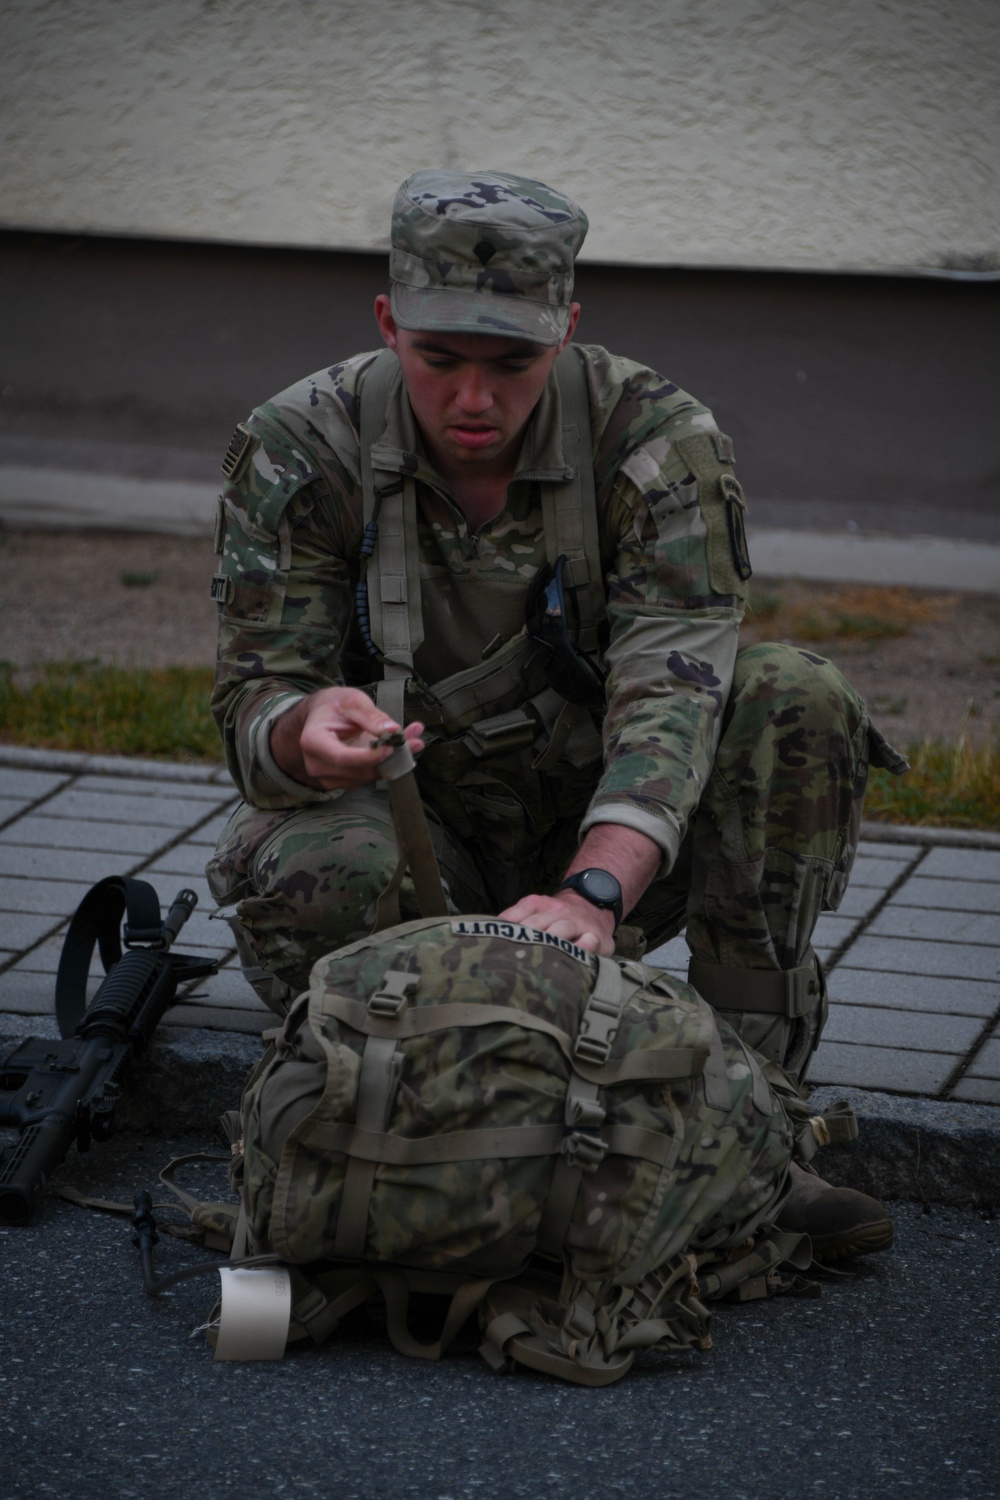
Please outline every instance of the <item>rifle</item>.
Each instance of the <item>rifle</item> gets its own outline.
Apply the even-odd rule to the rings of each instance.
[[[75,1139],[79,1152],[111,1137],[123,1078],[132,1057],[142,1054],[181,984],[215,973],[218,962],[168,951],[197,903],[196,893],[183,888],[161,922],[159,898],[148,882],[111,876],[91,888],[76,911],[66,935],[58,969],[55,1002],[61,1040],[32,1037],[20,1044],[0,1067],[0,1125],[21,1131],[17,1142],[0,1150],[0,1220],[15,1225],[27,1224],[53,1171],[62,1163]],[[87,976],[96,942],[106,974],[89,1008],[86,1004]],[[127,912],[124,954],[118,934],[123,912]]]

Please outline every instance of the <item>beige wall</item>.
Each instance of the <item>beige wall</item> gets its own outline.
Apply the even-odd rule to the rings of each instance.
[[[384,248],[389,204],[398,181],[416,167],[440,164],[501,167],[549,180],[587,207],[593,228],[584,253],[591,259],[637,263],[837,268],[1000,267],[1000,2],[993,0],[698,0],[507,0],[502,8],[462,0],[21,0],[1,0],[0,28],[0,226],[370,250]]]

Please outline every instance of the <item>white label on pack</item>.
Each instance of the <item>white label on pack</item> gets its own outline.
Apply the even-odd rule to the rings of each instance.
[[[266,1360],[282,1358],[287,1342],[291,1310],[291,1287],[289,1274],[285,1267],[267,1267],[258,1268],[219,1267],[222,1297],[221,1312],[215,1355],[216,1361],[237,1360]]]
[[[500,919],[480,918],[452,919],[450,924],[453,934],[479,937],[500,938],[518,943],[531,943],[551,947],[589,966],[593,963],[593,954],[567,939],[520,924]]]

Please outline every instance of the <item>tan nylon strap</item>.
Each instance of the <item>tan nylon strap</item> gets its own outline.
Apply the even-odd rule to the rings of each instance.
[[[413,479],[405,475],[402,480],[393,468],[392,481],[381,490],[378,512],[378,537],[374,557],[375,567],[368,567],[366,575],[372,636],[385,657],[384,678],[376,690],[376,703],[398,723],[404,724],[405,685],[412,674],[413,656],[423,640],[418,558],[415,545],[407,546],[407,538],[416,538],[416,488]],[[385,428],[385,415],[393,389],[401,378],[397,357],[387,348],[376,357],[366,374],[361,388],[359,446],[364,520],[366,524],[376,515],[378,446]]]
[[[385,1130],[392,1097],[399,1075],[395,1040],[369,1036],[366,1042],[358,1088],[357,1125],[365,1130],[379,1132]],[[333,1254],[336,1259],[360,1259],[364,1252],[370,1201],[375,1179],[376,1163],[352,1155],[346,1165]]]
[[[241,1260],[247,1256],[249,1245],[249,1228],[245,1202],[241,1199],[234,1229],[230,1255],[231,1261]]]
[[[397,1018],[373,1016],[364,1003],[338,994],[328,994],[321,1001],[322,1013],[331,1015],[357,1031],[369,1036],[382,1036],[403,1040],[452,1028],[501,1024],[518,1026],[550,1035],[569,1059],[572,1044],[566,1034],[544,1019],[511,1007],[460,1003],[409,1010]],[[665,1048],[636,1051],[596,1068],[576,1060],[575,1065],[582,1077],[603,1085],[640,1080],[661,1081],[688,1079],[700,1076],[706,1067],[708,1054],[702,1049]]]
[[[397,1166],[437,1165],[457,1161],[505,1159],[550,1155],[561,1149],[564,1134],[562,1125],[548,1125],[487,1128],[412,1138],[364,1129],[357,1125],[320,1121],[311,1123],[302,1138],[323,1152],[338,1152],[367,1161]]]
[[[422,917],[446,917],[449,910],[429,832],[426,816],[414,774],[415,761],[409,746],[405,744],[397,747],[392,755],[380,767],[381,776],[387,783],[389,803],[400,856],[407,862]]]
[[[595,1077],[604,1087],[627,1081],[669,1081],[694,1079],[703,1073],[709,1055],[704,1050],[681,1048],[656,1050],[640,1050],[629,1053],[623,1058],[610,1061],[598,1070],[585,1070],[577,1064],[584,1077]]]
[[[561,553],[567,555],[567,582],[574,588],[579,611],[579,649],[590,653],[598,647],[597,627],[605,617],[606,605],[600,554],[593,462],[590,404],[582,355],[571,345],[556,359],[555,368],[560,394],[564,458],[575,475],[567,485],[543,485],[542,502],[548,560],[552,564]]]
[[[751,1070],[753,1103],[758,1112],[766,1117],[772,1116],[774,1109],[774,1100],[755,1053],[739,1039],[747,1064]]]
[[[556,718],[547,746],[532,762],[531,770],[546,773],[556,765],[573,730],[582,723],[589,720],[589,713],[583,706],[565,701]]]
[[[517,1026],[549,1035],[569,1060],[573,1044],[568,1035],[543,1018],[510,1007],[458,1003],[407,1010],[395,1018],[372,1015],[365,1003],[337,994],[326,994],[320,1001],[321,1012],[334,1017],[362,1034],[404,1040],[453,1028],[503,1024]],[[614,1059],[599,1067],[592,1067],[577,1059],[575,1065],[582,1077],[604,1085],[646,1079],[658,1081],[698,1077],[706,1066],[706,1055],[703,1050],[675,1048],[633,1052],[622,1059]]]
[[[494,1283],[495,1278],[469,1281],[458,1287],[452,1298],[439,1339],[434,1344],[426,1345],[415,1340],[407,1326],[407,1317],[410,1289],[405,1273],[394,1267],[371,1267],[368,1272],[383,1292],[387,1316],[387,1329],[390,1339],[397,1351],[406,1356],[438,1360],[485,1297]]]
[[[809,1162],[821,1147],[834,1143],[849,1143],[858,1137],[857,1119],[853,1109],[846,1101],[839,1101],[821,1115],[811,1117],[796,1133],[796,1156],[800,1161]]]
[[[564,1116],[566,1131],[562,1152],[557,1159],[537,1232],[536,1247],[541,1254],[559,1257],[569,1229],[584,1169],[595,1170],[608,1147],[607,1137],[597,1134],[605,1124],[605,1110],[600,1106],[598,1084],[578,1071],[582,1053],[590,1063],[606,1064],[625,1004],[639,986],[631,981],[626,985],[620,968],[613,960],[599,955],[596,982],[584,1010],[570,1060],[572,1071],[567,1090]]]
[[[726,1294],[748,1279],[767,1273],[782,1264],[789,1264],[799,1270],[807,1270],[812,1260],[811,1245],[808,1236],[795,1232],[775,1229],[758,1241],[751,1252],[722,1266],[699,1274],[699,1286],[702,1297],[716,1299]]]
[[[562,1124],[491,1128],[452,1132],[410,1139],[385,1132],[369,1131],[355,1125],[312,1120],[300,1138],[323,1152],[341,1153],[367,1161],[395,1166],[438,1165],[457,1161],[515,1159],[557,1154],[562,1150],[566,1130]],[[661,1166],[669,1163],[675,1146],[672,1137],[631,1125],[613,1125],[604,1130],[608,1154],[638,1157]]]
[[[822,983],[813,961],[791,970],[762,970],[709,963],[692,956],[689,963],[688,982],[717,1010],[781,1015],[793,1019],[811,1014],[819,1002]]]
[[[324,995],[320,1001],[321,1013],[333,1016],[362,1034],[406,1039],[452,1028],[499,1024],[515,1025],[550,1035],[568,1056],[571,1044],[566,1034],[543,1018],[509,1007],[460,1003],[427,1006],[406,1010],[397,1018],[385,1018],[371,1015],[365,1003],[335,993]]]
[[[710,1024],[710,1051],[703,1070],[703,1076],[706,1104],[711,1108],[729,1113],[733,1106],[733,1097],[731,1084],[728,1076],[723,1042],[709,1006],[703,1001]]]

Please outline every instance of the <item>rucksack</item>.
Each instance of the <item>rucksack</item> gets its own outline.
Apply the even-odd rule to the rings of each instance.
[[[709,1348],[709,1302],[724,1296],[759,1296],[788,1288],[812,1257],[807,1238],[773,1229],[793,1156],[807,1161],[820,1142],[851,1137],[853,1117],[813,1118],[782,1070],[753,1053],[690,986],[638,961],[596,957],[570,942],[500,918],[465,916],[413,921],[367,937],[320,960],[248,1084],[234,1120],[233,1183],[240,1195],[239,1225],[225,1207],[191,1205],[194,1219],[237,1255],[286,1267],[290,1286],[290,1338],[327,1339],[344,1315],[373,1295],[385,1298],[389,1337],[402,1353],[437,1358],[477,1308],[487,1363],[500,1370],[518,1363],[586,1385],[605,1385],[626,1373],[639,1349]],[[439,1339],[419,1344],[406,1325],[410,1297],[445,1293],[451,1300]]]

